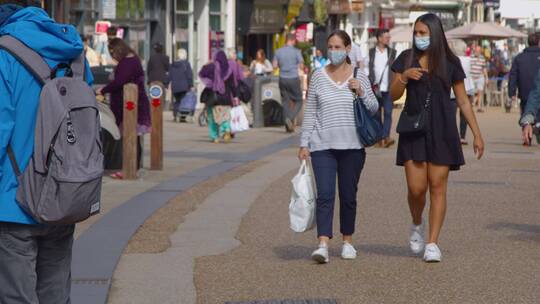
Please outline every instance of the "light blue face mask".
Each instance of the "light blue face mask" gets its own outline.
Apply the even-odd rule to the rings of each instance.
[[[428,49],[430,45],[430,37],[428,36],[423,36],[417,37],[419,36],[415,36],[414,39],[415,45],[419,50],[424,51]]]
[[[328,58],[330,61],[332,65],[338,65],[342,64],[345,60],[347,56],[347,54],[345,50],[329,50],[328,53]]]

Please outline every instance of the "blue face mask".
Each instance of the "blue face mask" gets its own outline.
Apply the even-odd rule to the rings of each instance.
[[[329,50],[328,53],[328,58],[330,61],[332,65],[338,65],[342,64],[345,60],[347,56],[347,54],[345,50]]]
[[[418,37],[416,35],[414,38],[415,45],[419,50],[424,51],[428,49],[430,45],[430,37],[428,36],[422,36]]]

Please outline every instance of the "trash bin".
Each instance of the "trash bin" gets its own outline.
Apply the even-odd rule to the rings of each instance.
[[[259,76],[255,79],[254,90],[254,96],[252,103],[254,118],[253,127],[265,127],[270,126],[283,125],[284,123],[283,109],[279,87],[279,78],[275,76]]]

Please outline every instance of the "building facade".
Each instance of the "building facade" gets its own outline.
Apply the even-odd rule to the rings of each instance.
[[[208,62],[214,50],[218,48],[234,47],[236,43],[235,27],[236,21],[236,0],[44,0],[43,5],[52,17],[59,22],[73,24],[83,35],[98,36],[96,23],[102,21],[111,22],[107,35],[124,38],[138,54],[145,63],[151,54],[152,45],[157,42],[165,46],[166,52],[172,58],[176,58],[177,50],[183,47],[188,53],[188,58],[195,70]]]

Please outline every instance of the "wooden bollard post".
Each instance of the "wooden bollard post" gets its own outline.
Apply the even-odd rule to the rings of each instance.
[[[138,100],[138,86],[132,83],[124,85],[123,90],[124,105],[123,110],[123,120],[122,124],[123,128],[122,132],[123,144],[123,157],[122,162],[123,166],[122,170],[124,179],[132,180],[137,178],[137,135]]]
[[[164,88],[163,83],[159,82],[152,82],[150,85],[149,94],[151,98],[151,119],[152,123],[151,142],[151,170],[163,170],[163,115],[164,93]]]

